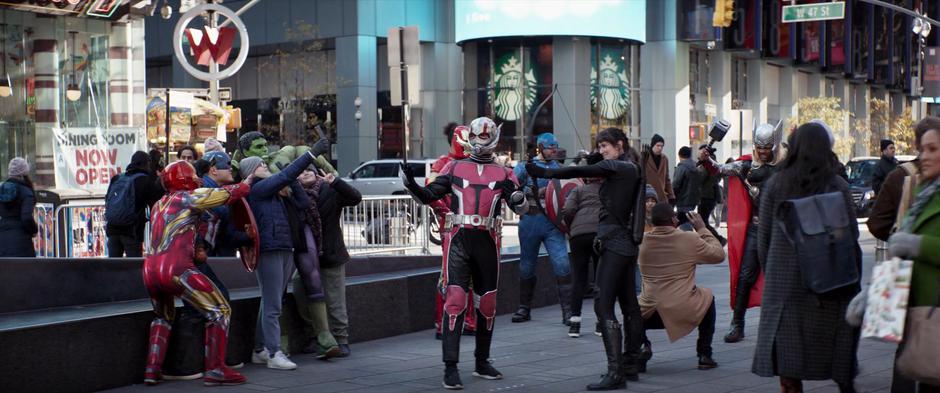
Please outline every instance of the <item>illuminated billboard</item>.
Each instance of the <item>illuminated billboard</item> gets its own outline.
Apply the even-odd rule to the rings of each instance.
[[[455,0],[455,38],[457,42],[476,39],[511,36],[585,36],[619,38],[645,42],[646,22],[646,0]]]

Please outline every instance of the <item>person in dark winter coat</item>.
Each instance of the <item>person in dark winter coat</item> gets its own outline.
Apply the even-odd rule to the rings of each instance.
[[[839,176],[831,157],[832,143],[824,124],[814,121],[801,126],[790,137],[790,153],[779,172],[768,181],[761,193],[758,239],[758,256],[765,279],[757,346],[751,371],[763,377],[780,376],[781,392],[802,392],[802,380],[819,380],[832,379],[838,384],[841,392],[854,392],[853,381],[858,368],[856,354],[860,331],[848,325],[844,317],[849,303],[860,290],[858,283],[820,295],[813,292],[803,284],[800,267],[795,250],[778,221],[777,210],[787,200],[836,191],[842,192],[849,222],[854,222],[856,218],[847,182]],[[858,239],[857,226],[851,224],[853,238]]]
[[[109,258],[134,257],[142,257],[143,238],[144,230],[148,219],[145,213],[146,209],[163,197],[165,191],[157,175],[152,169],[151,157],[147,152],[137,151],[133,155],[124,173],[116,175],[109,180],[112,185],[122,176],[132,176],[136,174],[144,174],[134,179],[134,194],[135,198],[134,207],[137,217],[134,223],[130,225],[118,225],[107,222],[106,227],[108,254]],[[110,195],[110,185],[108,192]]]
[[[4,244],[0,249],[0,257],[35,257],[36,253],[32,239],[38,232],[38,227],[33,216],[33,212],[35,205],[34,187],[29,177],[29,166],[25,159],[17,157],[10,161],[9,166],[10,177],[4,182],[0,184],[0,237]]]
[[[683,146],[678,152],[680,160],[676,167],[672,183],[672,187],[676,196],[676,200],[675,204],[679,220],[680,226],[684,224],[688,221],[686,213],[694,210],[700,201],[701,184],[706,176],[705,170],[698,166],[692,158],[692,152],[691,148],[687,146]]]
[[[322,254],[320,258],[321,279],[323,284],[327,308],[329,326],[332,334],[338,343],[342,352],[341,357],[350,356],[350,349],[348,343],[348,320],[345,290],[345,265],[350,259],[343,237],[340,221],[343,207],[358,205],[362,199],[361,193],[353,187],[339,178],[328,173],[320,178],[320,186],[317,201],[317,207],[321,217],[322,235]]]
[[[722,190],[719,183],[722,179],[721,173],[711,174],[706,173],[700,186],[700,199],[697,211],[704,221],[706,226],[715,238],[724,245],[726,243],[726,239],[718,234],[717,230],[710,224],[712,214],[717,205],[723,203]],[[706,154],[714,159],[712,155],[708,153],[707,144],[703,144],[699,146],[699,154]]]
[[[888,174],[898,166],[899,162],[895,157],[896,147],[894,142],[884,138],[881,142],[881,157],[875,166],[872,177],[872,188],[876,195],[879,193]]]

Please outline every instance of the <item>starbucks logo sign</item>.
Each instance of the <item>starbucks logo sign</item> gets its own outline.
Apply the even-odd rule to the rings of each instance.
[[[529,66],[524,72],[522,63],[517,59],[516,54],[508,54],[501,57],[495,64],[495,87],[492,91],[494,96],[492,100],[496,116],[503,120],[512,121],[520,119],[525,112],[524,108],[531,108],[535,100],[536,95],[534,70]]]
[[[600,63],[598,73],[596,62],[592,62],[591,79],[592,88],[591,93],[592,105],[604,119],[613,120],[621,118],[629,109],[630,103],[629,80],[623,62],[617,54],[605,53]]]

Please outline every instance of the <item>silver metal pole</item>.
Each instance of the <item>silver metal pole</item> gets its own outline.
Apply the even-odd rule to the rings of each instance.
[[[239,10],[235,11],[235,14],[239,16],[246,11],[251,8],[261,0],[251,0],[243,6]],[[228,25],[232,21],[228,20],[226,21],[217,27],[224,27]]]
[[[940,27],[940,22],[933,19],[917,13],[912,10],[907,9],[897,5],[892,4],[879,0],[861,0],[859,1],[888,8],[906,15],[921,19],[935,26]]]

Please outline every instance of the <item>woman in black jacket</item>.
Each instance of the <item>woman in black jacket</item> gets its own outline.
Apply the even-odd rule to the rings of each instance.
[[[623,130],[609,127],[597,134],[596,146],[605,159],[593,165],[552,168],[543,168],[531,163],[526,164],[526,171],[534,178],[604,178],[599,193],[602,206],[600,213],[595,247],[600,249],[600,262],[597,268],[596,279],[600,292],[594,303],[595,312],[601,325],[601,330],[608,361],[608,371],[597,384],[587,385],[587,390],[612,390],[626,387],[625,379],[638,380],[638,359],[643,331],[642,320],[634,286],[637,266],[638,245],[634,240],[631,222],[633,215],[633,203],[639,192],[644,192],[638,166],[639,156],[631,149]],[[626,303],[625,329],[627,346],[626,352],[621,353],[622,344],[621,327],[615,316],[614,305],[617,298]]]
[[[29,166],[25,159],[17,157],[11,160],[9,164],[9,171],[10,177],[0,185],[0,238],[4,242],[4,247],[0,247],[0,257],[35,257],[36,253],[32,239],[38,232],[38,227],[33,216],[35,204],[34,188],[29,175]]]

